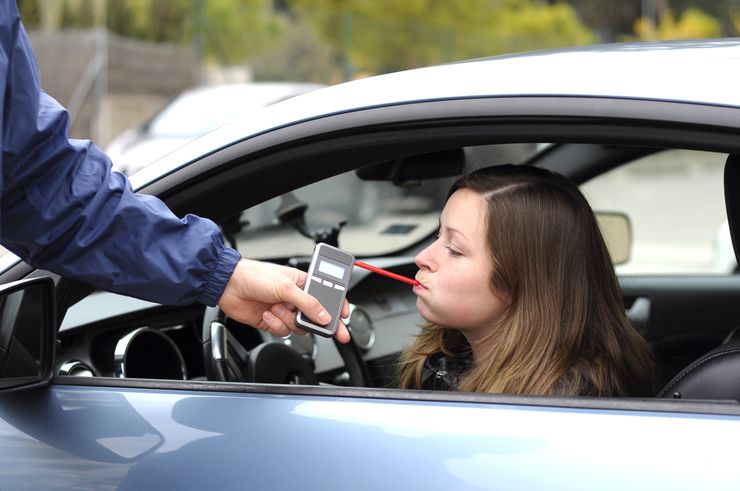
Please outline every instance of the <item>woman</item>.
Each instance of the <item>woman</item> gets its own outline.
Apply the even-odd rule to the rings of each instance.
[[[440,219],[439,238],[416,257],[420,286],[415,287],[418,309],[427,323],[415,341],[401,356],[400,387],[519,394],[575,396],[654,396],[654,366],[649,345],[628,322],[611,260],[591,208],[577,187],[564,177],[539,168],[507,165],[478,170],[453,184]]]

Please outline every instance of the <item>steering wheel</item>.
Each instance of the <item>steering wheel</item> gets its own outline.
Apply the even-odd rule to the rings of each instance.
[[[206,307],[203,320],[202,341],[205,369],[208,380],[286,384],[301,384],[318,385],[318,380],[311,362],[290,346],[280,341],[268,341],[260,344],[250,351],[246,349],[226,327],[226,315],[217,307]],[[360,351],[352,339],[347,345],[333,339],[349,375],[350,386],[365,387],[370,386],[369,372]]]

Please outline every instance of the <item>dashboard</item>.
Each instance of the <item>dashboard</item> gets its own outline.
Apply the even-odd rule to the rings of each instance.
[[[205,380],[205,372],[201,340],[204,307],[198,304],[183,306],[166,306],[97,290],[69,308],[60,327],[57,360],[57,373],[61,375],[159,379]],[[350,316],[346,322],[369,370],[374,387],[393,385],[396,358],[403,348],[411,342],[422,321],[416,308],[416,297],[409,285],[356,268],[353,273],[347,296],[350,306]],[[226,327],[248,351],[267,341],[287,344],[311,362],[321,383],[344,385],[347,381],[344,363],[332,340],[309,333],[301,336],[293,334],[283,339],[227,318]],[[368,259],[372,264],[412,278],[418,269],[410,257]]]

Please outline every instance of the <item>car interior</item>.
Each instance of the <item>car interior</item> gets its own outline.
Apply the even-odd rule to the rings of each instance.
[[[702,355],[674,376],[661,390],[657,396],[661,397],[719,400],[740,400],[740,384],[736,375],[740,369],[740,328],[734,328],[723,340],[719,346]],[[740,218],[740,157],[729,155],[724,171],[724,188],[730,235],[735,256],[739,258]]]
[[[683,149],[665,146],[648,146],[582,141],[450,144],[442,139],[422,152],[414,142],[391,142],[379,149],[376,145],[351,154],[336,147],[312,147],[311,142],[275,153],[234,159],[229,166],[173,187],[161,197],[179,214],[198,213],[219,223],[225,239],[244,256],[307,269],[315,242],[335,244],[371,264],[413,279],[417,269],[413,257],[434,239],[448,187],[458,175],[484,166],[507,163],[544,166],[584,185],[638,161]],[[280,338],[225,317],[219,309],[200,305],[166,306],[100,291],[76,281],[68,281],[59,294],[62,318],[57,355],[58,376],[318,385],[348,387],[395,388],[397,356],[414,337],[422,321],[416,309],[414,292],[408,285],[356,268],[353,272],[347,296],[352,311],[347,321],[354,341],[347,346],[313,334]],[[731,271],[643,272],[621,272],[616,264],[628,317],[652,345],[660,373],[661,397],[676,399],[740,399],[740,385],[729,366],[740,369],[740,336],[734,333],[740,321],[735,299],[740,291],[740,280]],[[712,211],[720,222],[711,227],[718,230],[722,220],[729,222],[732,251],[738,251],[736,236],[740,237],[740,161],[726,152],[712,152],[714,160],[728,160],[723,175],[728,207]],[[621,209],[600,209],[592,201],[595,211],[622,214],[637,235],[637,222]],[[653,182],[657,171],[638,171],[631,178]],[[707,247],[717,249],[720,235],[712,233]],[[636,238],[628,237],[628,247],[637,250]],[[651,209],[659,205],[648,198],[644,200]]]

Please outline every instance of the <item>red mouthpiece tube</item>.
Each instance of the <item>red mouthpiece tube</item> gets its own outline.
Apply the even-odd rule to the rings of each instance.
[[[355,266],[365,269],[370,271],[408,284],[414,286],[421,284],[419,282],[413,279],[402,276],[397,274],[371,265],[360,261],[355,261]]]

